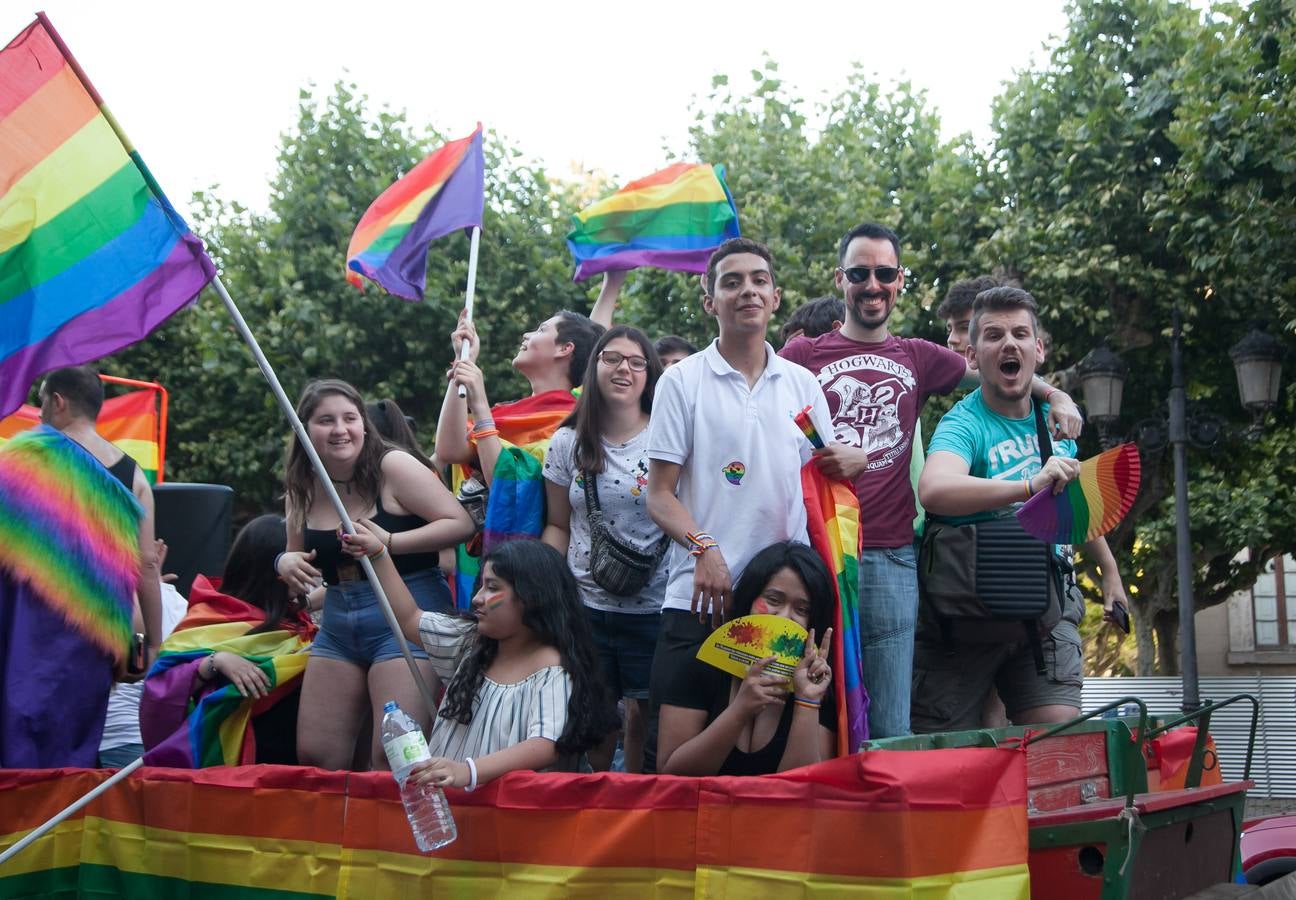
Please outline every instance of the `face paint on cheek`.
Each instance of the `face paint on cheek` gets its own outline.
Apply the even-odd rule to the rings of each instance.
[[[501,606],[505,601],[504,592],[500,592],[486,596],[483,607],[487,610],[491,610]]]
[[[770,609],[764,598],[757,598],[753,603],[751,609],[751,614],[770,614]]]

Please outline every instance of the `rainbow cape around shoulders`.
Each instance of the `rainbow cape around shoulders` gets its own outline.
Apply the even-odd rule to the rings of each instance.
[[[838,717],[837,752],[841,756],[856,753],[868,736],[867,716],[869,700],[863,676],[858,597],[858,561],[860,534],[860,517],[858,501],[853,489],[847,483],[827,479],[811,460],[803,466],[801,474],[804,499],[807,509],[807,527],[811,545],[832,571],[838,602],[835,609],[833,642],[837,663],[833,672]]]
[[[540,537],[545,523],[543,461],[554,432],[575,407],[577,398],[573,391],[553,390],[520,400],[499,404],[492,408],[492,415],[504,446],[493,472],[482,536],[483,554],[507,540]],[[480,567],[480,557],[469,555],[461,544],[456,551],[455,604],[462,609],[467,609]],[[456,491],[462,481],[462,473],[456,473]]]
[[[13,437],[0,451],[0,566],[25,583],[72,626],[116,661],[124,658],[130,642],[132,598],[139,576],[139,522],[144,512],[135,497],[88,450],[56,429],[42,425]]]
[[[146,679],[140,707],[140,730],[147,750],[145,764],[185,768],[254,764],[256,749],[250,719],[274,705],[297,687],[306,665],[314,629],[307,618],[278,629],[254,634],[247,633],[265,621],[262,609],[217,591],[205,576],[199,575],[191,588],[191,609],[164,643]],[[257,699],[245,699],[232,684],[220,676],[207,684],[197,677],[198,666],[209,656],[220,651],[237,654],[257,665],[270,678],[270,695]]]

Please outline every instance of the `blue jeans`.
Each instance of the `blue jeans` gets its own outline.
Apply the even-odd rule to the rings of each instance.
[[[332,585],[327,588],[321,625],[311,649],[312,657],[346,661],[362,667],[402,657],[401,649],[383,614],[372,588],[367,579]],[[454,608],[445,576],[438,567],[405,575],[403,579],[419,608],[425,611],[452,612]],[[415,659],[427,659],[425,651],[412,642],[409,646]]]
[[[918,595],[916,555],[912,544],[894,548],[863,548],[859,560],[859,606],[864,684],[870,697],[868,720],[870,740],[910,734],[910,701]]]

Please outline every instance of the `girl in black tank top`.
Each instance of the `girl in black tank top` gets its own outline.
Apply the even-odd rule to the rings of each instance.
[[[289,527],[288,550],[278,562],[275,570],[294,590],[323,595],[323,617],[305,674],[298,720],[298,752],[302,763],[332,769],[350,768],[356,760],[386,768],[379,738],[383,702],[394,699],[426,728],[431,718],[398,644],[360,567],[342,553],[336,532],[338,516],[302,448],[294,440],[289,451],[285,481]],[[465,540],[474,529],[471,520],[435,474],[407,453],[387,447],[368,417],[358,392],[345,382],[330,380],[308,384],[297,409],[321,462],[351,518],[360,519],[373,509],[371,529],[385,541],[412,593],[429,609],[451,606],[448,584],[437,566],[437,551]],[[425,659],[416,663],[435,695],[438,686]],[[361,735],[365,719],[372,719],[372,729]]]

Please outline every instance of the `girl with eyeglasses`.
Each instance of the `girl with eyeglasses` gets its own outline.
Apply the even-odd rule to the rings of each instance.
[[[625,701],[624,744],[626,771],[641,772],[642,768],[650,670],[657,639],[667,571],[660,561],[665,536],[647,513],[647,436],[654,389],[663,368],[652,343],[640,329],[619,325],[606,332],[595,347],[576,408],[555,434],[543,467],[547,502],[547,523],[542,539],[565,555],[576,579],[592,630],[607,684]],[[633,596],[618,596],[599,584],[610,582],[593,560],[592,509],[612,539],[646,556],[644,584]],[[609,769],[615,747],[614,733],[589,758],[595,769]]]

